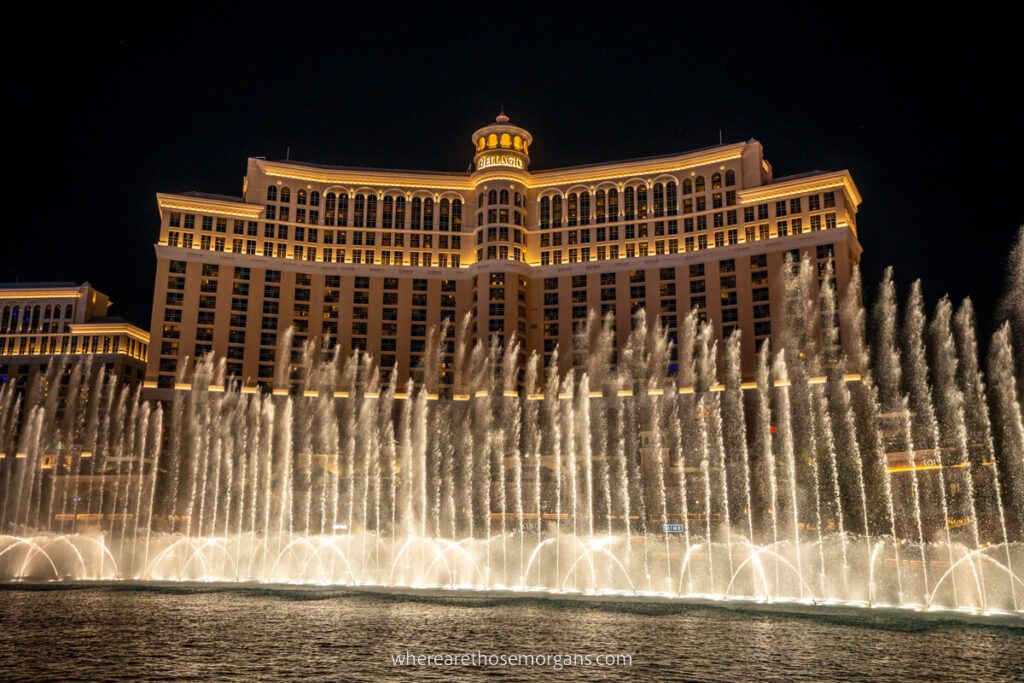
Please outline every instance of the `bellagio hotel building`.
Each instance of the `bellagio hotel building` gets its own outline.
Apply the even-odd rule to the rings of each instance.
[[[146,385],[154,390],[172,390],[179,374],[187,379],[191,360],[210,352],[226,359],[227,374],[248,390],[290,388],[274,386],[276,349],[289,325],[294,329],[293,347],[312,340],[324,348],[361,349],[375,357],[384,373],[397,372],[399,384],[417,376],[430,328],[450,320],[450,336],[468,311],[472,314],[471,332],[478,341],[508,343],[515,332],[525,356],[535,350],[550,365],[556,347],[561,371],[571,368],[573,331],[590,312],[613,315],[619,348],[631,331],[633,313],[642,307],[673,334],[685,313],[693,307],[723,336],[741,328],[744,373],[753,374],[759,344],[781,328],[783,290],[779,276],[786,253],[809,257],[822,270],[831,261],[841,295],[861,254],[855,215],[861,198],[848,171],[813,172],[776,179],[756,140],[655,157],[543,170],[530,170],[531,134],[502,115],[473,134],[473,169],[462,173],[360,168],[249,158],[240,198],[195,192],[157,195],[161,221]],[[302,367],[294,364],[288,382],[301,380]],[[451,388],[451,372],[441,379]]]

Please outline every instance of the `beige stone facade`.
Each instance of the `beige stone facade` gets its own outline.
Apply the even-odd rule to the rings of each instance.
[[[276,349],[287,328],[294,327],[294,340],[368,351],[403,383],[424,353],[428,329],[446,320],[456,322],[471,311],[474,338],[508,343],[514,333],[523,343],[523,357],[536,350],[547,362],[558,345],[560,370],[571,368],[573,328],[590,312],[614,316],[619,344],[629,335],[632,314],[641,307],[673,332],[686,311],[695,308],[723,335],[740,328],[745,372],[753,372],[757,345],[780,327],[782,293],[778,275],[787,252],[807,257],[822,269],[831,261],[839,294],[844,294],[861,253],[855,217],[861,198],[848,171],[816,172],[776,179],[757,140],[644,159],[535,171],[530,169],[531,135],[503,115],[471,136],[474,155],[471,173],[446,173],[338,167],[250,158],[240,198],[197,193],[157,194],[160,222],[151,334],[154,344],[146,377],[149,388],[172,389],[179,377],[186,382],[192,358],[211,352],[226,359],[227,374],[248,387],[287,389],[274,386]]]
[[[110,299],[88,283],[55,282],[51,283],[14,283],[0,284],[0,381],[12,381],[24,388],[33,374],[44,371],[55,361],[63,360],[71,363],[89,359],[128,384],[137,384],[143,381],[148,356],[149,336],[146,331],[119,318],[107,317]]]

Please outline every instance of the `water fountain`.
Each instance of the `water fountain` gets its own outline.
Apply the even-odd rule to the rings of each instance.
[[[984,613],[1024,611],[1024,421],[1021,404],[1022,373],[1009,324],[994,334],[983,373],[969,300],[956,311],[945,298],[928,321],[916,282],[900,320],[891,272],[882,283],[869,344],[858,276],[840,302],[826,274],[818,288],[816,265],[787,262],[785,332],[759,349],[757,377],[743,381],[738,334],[719,342],[693,312],[684,319],[673,342],[640,311],[617,368],[609,364],[612,334],[593,314],[571,350],[587,360],[567,377],[542,369],[535,355],[518,376],[519,345],[470,347],[466,325],[432,330],[419,387],[384,380],[371,356],[305,348],[303,384],[288,391],[253,393],[225,380],[223,359],[201,358],[168,403],[149,402],[88,364],[51,364],[45,376],[20,394],[7,384],[0,393],[0,574],[4,580],[262,581],[414,588],[517,591],[958,609]],[[290,338],[278,363],[276,387],[288,386]],[[439,379],[446,351],[455,365],[455,393]]]

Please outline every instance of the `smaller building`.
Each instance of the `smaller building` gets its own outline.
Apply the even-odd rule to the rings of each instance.
[[[0,283],[0,383],[15,381],[19,387],[26,387],[35,373],[43,372],[57,359],[75,360],[89,358],[95,363],[101,363],[108,373],[131,385],[141,383],[144,379],[149,347],[149,333],[121,318],[107,316],[111,302],[108,296],[100,292],[87,282],[82,284],[71,282],[41,282],[37,283]]]

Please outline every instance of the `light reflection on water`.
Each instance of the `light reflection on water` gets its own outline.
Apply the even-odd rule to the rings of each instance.
[[[0,591],[0,655],[5,677],[34,680],[81,678],[279,680],[300,677],[353,681],[409,680],[522,680],[553,673],[541,669],[395,668],[389,657],[401,653],[625,653],[634,657],[630,669],[563,668],[557,675],[563,680],[635,679],[676,681],[965,680],[1015,680],[1024,666],[1024,627],[967,625],[932,615],[896,615],[874,611],[851,615],[822,609],[799,615],[698,606],[622,603],[585,604],[568,600],[514,600],[461,595],[448,598],[367,593],[339,589],[106,584],[87,586],[4,586]]]

